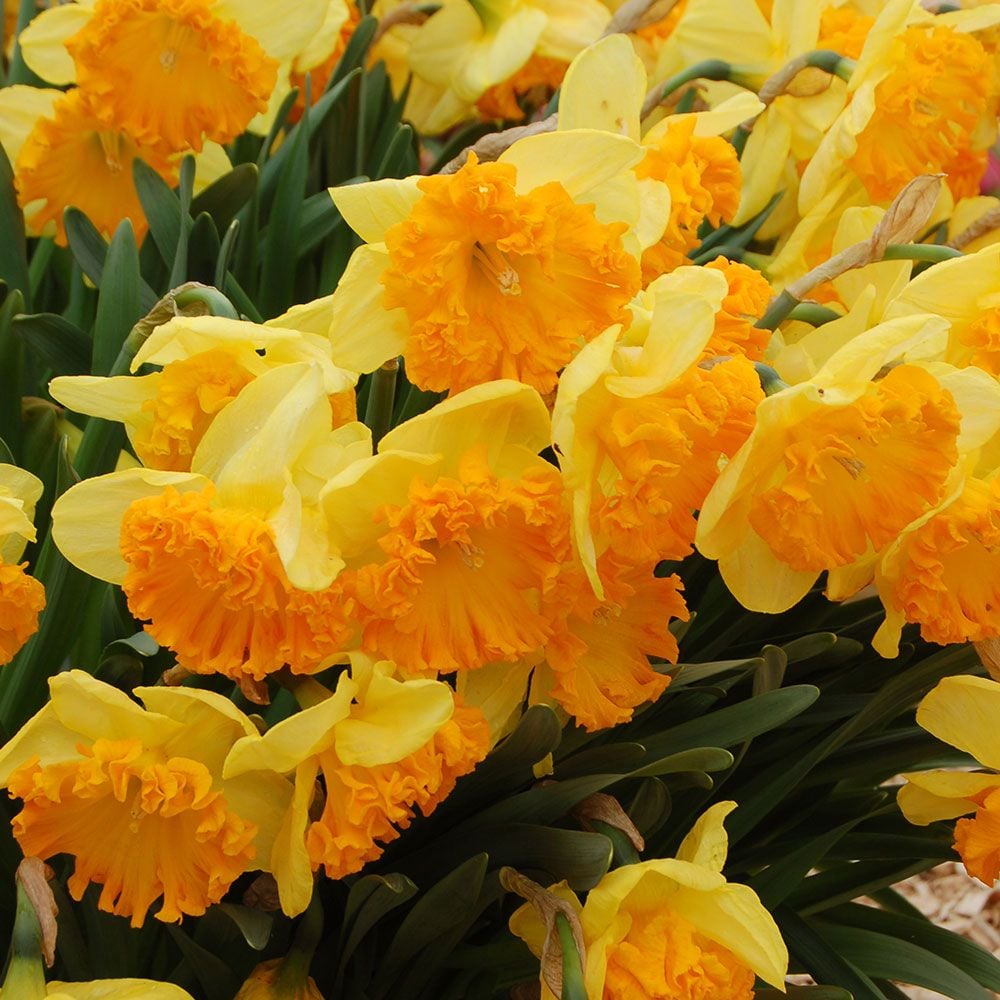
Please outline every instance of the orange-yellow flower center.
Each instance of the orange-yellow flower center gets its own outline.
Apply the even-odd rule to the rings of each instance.
[[[547,101],[561,84],[569,65],[566,61],[537,55],[532,55],[525,64],[510,77],[488,89],[476,103],[477,110],[483,118],[513,121],[523,120],[525,112],[520,103],[520,98],[527,98],[528,107],[536,107]]]
[[[237,396],[254,377],[230,352],[215,349],[166,365],[156,381],[156,395],[142,403],[142,412],[148,417],[133,436],[133,444],[141,461],[148,467],[173,471],[189,471],[193,454],[216,414]]]
[[[873,116],[857,138],[857,150],[848,162],[875,202],[890,201],[913,177],[930,173],[948,173],[948,182],[955,199],[977,195],[979,181],[986,167],[986,141],[980,145],[976,130],[992,110],[994,61],[975,37],[942,26],[929,28],[913,26],[894,39],[891,57],[894,68],[875,88]]]
[[[688,620],[679,577],[658,578],[653,575],[653,566],[634,567],[620,561],[609,551],[602,556],[597,567],[605,590],[604,600],[598,599],[583,572],[566,573],[564,586],[572,589],[572,606],[545,647],[546,659],[556,679],[551,694],[582,727],[593,731],[629,721],[636,706],[658,699],[669,683],[669,677],[652,669],[647,656],[676,661],[678,644],[666,626],[672,618]]]
[[[455,175],[427,177],[418,182],[423,194],[408,218],[385,233],[390,262],[382,277],[385,308],[403,307],[409,320],[409,336],[404,352],[409,378],[422,389],[458,391],[497,378],[514,378],[547,393],[555,386],[557,374],[583,344],[614,323],[627,321],[625,305],[639,288],[638,264],[622,247],[623,224],[603,225],[595,218],[593,206],[576,204],[560,184],[551,182],[522,195],[515,192],[516,168],[505,163],[478,163],[474,155]]]
[[[318,758],[327,791],[322,815],[307,829],[306,846],[314,867],[324,866],[327,876],[336,879],[353,873],[382,854],[383,846],[398,837],[400,830],[407,828],[418,810],[426,817],[452,791],[458,777],[471,771],[485,756],[489,748],[489,727],[480,710],[460,704],[457,699],[454,714],[421,749],[400,761],[371,768],[343,765],[331,749]]]
[[[76,64],[78,84],[96,96],[100,116],[142,142],[166,145],[170,150],[201,149],[204,138],[226,143],[241,132],[255,115],[265,110],[276,80],[277,62],[266,55],[257,40],[245,34],[235,21],[216,18],[209,0],[98,0],[86,26],[66,43]]]
[[[386,556],[380,563],[364,566],[356,573],[356,591],[365,618],[364,649],[394,661],[405,671],[446,673],[498,661],[511,661],[540,647],[551,633],[551,624],[540,608],[569,554],[569,520],[557,470],[540,462],[516,480],[497,478],[487,467],[484,450],[475,449],[462,459],[457,478],[442,478],[428,484],[416,479],[411,485],[405,505],[389,505],[379,514],[388,529],[379,542]]]
[[[174,650],[181,665],[194,673],[222,673],[237,680],[248,677],[258,680],[288,664],[293,672],[308,674],[323,668],[326,660],[343,649],[352,629],[345,624],[348,604],[336,584],[325,591],[307,592],[295,589],[289,583],[267,524],[251,511],[213,506],[211,489],[181,494],[170,488],[160,495],[139,500],[130,505],[122,521],[120,548],[128,569],[122,586],[131,610],[158,642]]]
[[[929,641],[946,644],[1000,637],[1000,481],[970,480],[960,497],[907,535],[901,543],[900,567],[892,586],[890,601],[911,621],[920,623],[922,636]]]
[[[150,906],[162,896],[163,902],[156,916],[163,921],[179,921],[184,914],[199,915],[225,894],[232,882],[252,865],[256,827],[230,811],[222,793],[212,788],[212,776],[203,764],[186,758],[166,758],[161,752],[145,749],[139,741],[98,739],[91,747],[79,745],[80,759],[41,766],[35,758],[15,771],[9,782],[10,794],[25,801],[22,810],[13,820],[14,833],[25,855],[46,859],[60,853],[74,856],[75,870],[67,885],[77,901],[91,882],[102,885],[99,909],[130,918],[133,926],[141,925]]]
[[[729,950],[702,934],[689,922],[663,904],[653,912],[630,912],[631,922],[623,939],[608,950],[603,1000],[753,1000],[755,976],[753,972],[739,961]]]
[[[860,13],[848,4],[841,7],[829,6],[822,11],[817,48],[834,51],[850,59],[858,59],[868,35],[874,23],[874,17]]]
[[[39,614],[45,607],[45,593],[43,584],[26,573],[27,564],[5,564],[0,559],[0,666],[9,663],[28,639],[37,631]]]
[[[97,99],[77,88],[58,98],[53,108],[52,117],[39,119],[25,141],[15,163],[15,181],[18,197],[32,231],[40,232],[49,225],[55,226],[57,244],[67,245],[62,215],[69,205],[80,209],[101,232],[110,238],[123,218],[131,219],[138,240],[146,232],[147,224],[133,181],[132,165],[137,157],[147,162],[172,184],[176,173],[162,151],[153,146],[139,143],[113,123],[107,123],[100,114]]]
[[[880,551],[920,514],[941,499],[947,475],[957,460],[956,441],[961,417],[950,394],[925,370],[907,364],[896,368],[852,404],[835,408],[820,408],[789,430],[783,465],[771,485],[752,500],[749,522],[779,558],[798,571],[818,571],[851,563],[871,549]]]
[[[746,356],[752,361],[762,360],[771,332],[756,327],[755,323],[765,312],[773,293],[772,287],[760,271],[739,262],[731,262],[722,256],[706,265],[709,269],[721,271],[727,280],[728,292],[716,316],[713,334],[702,355],[703,359],[736,355]]]
[[[952,331],[954,357],[949,358],[956,364],[977,366],[993,375],[1000,376],[1000,308],[991,307],[981,310],[972,322]]]
[[[718,476],[721,457],[734,455],[752,431],[757,404],[763,399],[759,378],[748,359],[736,357],[707,369],[693,368],[660,394],[632,399],[611,398],[595,417],[593,431],[601,443],[603,458],[598,480],[607,483],[603,498],[591,507],[591,525],[596,536],[606,538],[615,551],[636,564],[683,558],[691,551],[696,525],[694,517]]]
[[[741,173],[738,156],[733,146],[723,138],[715,136],[695,136],[695,118],[687,117],[672,123],[656,145],[649,148],[645,157],[635,169],[639,178],[649,178],[666,183],[671,195],[671,211],[666,229],[659,242],[646,249],[642,258],[643,283],[647,284],[658,276],[690,262],[686,254],[699,244],[698,229],[706,218],[714,227],[735,214],[740,202]]]
[[[985,791],[976,797],[979,806],[974,817],[958,820],[955,829],[955,848],[960,854],[969,874],[992,888],[1000,876],[1000,786]]]

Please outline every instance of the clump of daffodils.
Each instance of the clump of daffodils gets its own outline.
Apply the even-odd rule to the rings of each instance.
[[[234,144],[270,134],[260,162],[308,115],[304,101],[330,82],[353,35],[379,21],[370,56],[435,157],[461,129],[498,128],[425,173],[340,184],[318,197],[343,223],[346,268],[325,295],[275,316],[158,314],[128,335],[129,363],[103,375],[59,374],[47,390],[67,411],[113,424],[128,452],[117,470],[52,485],[10,463],[0,464],[0,665],[12,662],[44,620],[45,590],[32,573],[56,557],[109,586],[169,665],[162,682],[121,690],[87,663],[51,664],[46,704],[0,747],[0,784],[12,798],[12,835],[26,857],[67,864],[69,894],[132,923],[196,919],[258,877],[273,880],[276,907],[306,927],[330,881],[354,886],[469,781],[532,706],[545,705],[579,736],[642,719],[671,686],[686,625],[700,609],[681,581],[684,560],[713,561],[728,592],[748,611],[782,615],[810,594],[836,602],[876,595],[885,611],[871,645],[893,659],[907,636],[942,645],[1000,640],[1000,214],[980,191],[997,128],[1000,4],[933,13],[917,0],[830,4],[797,0],[685,0],[633,15],[634,1],[485,0],[253,3],[248,0],[82,0],[45,9],[19,36],[19,56],[45,85],[0,88],[0,136],[28,236],[67,244],[66,208],[79,208],[106,237],[128,218],[141,241],[148,227],[133,170],[139,161],[175,186],[187,155],[195,157],[195,193],[229,172]],[[510,928],[542,961],[541,996],[557,996],[545,975],[555,911],[571,930],[586,997],[751,1000],[759,980],[782,990],[789,958],[775,921],[750,887],[727,879],[726,801],[708,808],[671,856],[618,864],[585,897],[557,883],[511,916]],[[909,773],[897,801],[914,824],[957,819],[953,841],[969,872],[990,886],[1000,877],[1000,791],[996,681],[950,677],[922,701],[916,721],[991,770]],[[267,957],[246,981],[239,997],[317,996],[306,959]],[[47,548],[36,544],[35,506],[52,512]],[[277,708],[269,726],[247,704]]]

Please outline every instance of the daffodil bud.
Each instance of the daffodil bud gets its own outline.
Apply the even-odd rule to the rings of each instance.
[[[293,957],[289,956],[285,958],[272,960],[260,964],[254,969],[237,994],[235,1000],[325,1000],[314,981]]]

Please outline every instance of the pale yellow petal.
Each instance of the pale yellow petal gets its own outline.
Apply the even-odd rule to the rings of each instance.
[[[792,135],[791,123],[773,107],[764,111],[756,121],[745,146],[740,162],[742,173],[742,190],[739,208],[732,221],[733,226],[743,225],[763,210],[771,199],[783,186],[783,178],[786,161],[791,147]],[[784,198],[789,197],[786,191]]]
[[[230,173],[233,169],[233,165],[223,146],[215,142],[207,141],[200,152],[193,154],[195,159],[195,173],[193,187],[193,191],[195,195],[199,194],[216,181]]]
[[[957,447],[962,454],[984,446],[1000,429],[1000,383],[995,377],[976,367],[957,369],[943,365],[930,365],[929,368],[938,380],[941,386],[951,394],[961,414],[961,424]]]
[[[130,978],[118,979],[95,980],[79,983],[69,983],[54,981],[48,984],[48,995],[51,1000],[58,1000],[63,997],[73,1000],[193,1000],[190,993],[179,987],[172,984],[157,981]]]
[[[488,89],[512,76],[526,63],[533,53],[546,25],[546,18],[543,12],[533,7],[525,5],[505,15],[495,32],[487,32],[466,52],[448,85],[461,100],[475,102]],[[411,51],[411,64],[416,68]],[[420,36],[413,48],[419,46]]]
[[[723,801],[714,804],[701,815],[680,845],[676,853],[677,859],[701,866],[717,872],[722,872],[728,853],[728,837],[724,825],[725,818],[738,807],[735,801]]]
[[[366,243],[380,243],[384,241],[386,230],[407,218],[423,195],[418,186],[419,178],[415,176],[401,179],[391,178],[357,184],[351,184],[328,189],[336,207],[347,223]]]
[[[282,823],[272,848],[271,869],[277,882],[282,911],[289,916],[296,916],[307,908],[312,897],[314,881],[311,863],[305,845],[305,835],[309,820],[309,810],[314,794],[318,765],[314,759],[308,759],[299,764],[295,772],[294,793],[291,804],[282,817]]]
[[[206,316],[191,317],[177,316],[156,327],[140,348],[130,367],[134,373],[144,364],[164,365],[189,358],[205,351],[216,349],[248,353],[269,349],[270,345],[297,340],[296,331],[277,325],[265,326],[247,321],[231,319],[226,317]]]
[[[995,770],[1000,769],[1000,728],[996,725],[1000,714],[1000,683],[989,679],[970,676],[945,677],[921,702],[917,710],[917,723],[937,738],[970,754],[982,764]]]
[[[71,670],[57,674],[48,680],[52,707],[62,725],[91,741],[103,738],[118,740],[137,740],[147,747],[156,747],[165,745],[182,730],[180,722],[154,712],[144,710],[120,690],[96,679],[83,670]]]
[[[380,452],[395,451],[445,455],[457,461],[465,452],[479,444],[486,444],[492,458],[507,446],[520,445],[535,453],[545,448],[550,440],[550,423],[548,411],[539,393],[525,384],[507,379],[481,384],[451,396],[431,409],[394,428],[383,438],[379,448]]]
[[[280,62],[293,59],[304,51],[321,28],[326,15],[326,4],[315,0],[284,0],[280,3],[262,3],[257,0],[216,0],[214,11],[216,16],[235,19],[242,31],[256,39],[268,55]]]
[[[270,871],[285,860],[281,855],[286,848],[284,844],[275,849],[288,815],[292,810],[294,787],[291,781],[273,772],[254,771],[226,781],[221,785],[227,807],[243,819],[254,823],[258,829],[253,842],[255,853],[253,867],[264,871]]]
[[[0,748],[0,787],[6,787],[12,773],[32,758],[36,758],[42,767],[63,761],[79,759],[80,755],[76,748],[80,741],[80,734],[64,725],[59,719],[52,704],[48,702]]]
[[[158,372],[145,376],[122,376],[106,377],[86,375],[56,377],[49,384],[49,392],[55,400],[74,412],[120,422],[131,422],[141,415],[144,403],[156,397],[156,387],[161,377]]]
[[[160,495],[168,486],[182,492],[205,489],[211,484],[203,475],[159,471],[138,467],[86,480],[72,487],[57,500],[52,511],[53,537],[60,551],[73,565],[94,577],[119,585],[124,578],[127,567],[119,552],[119,539],[122,517],[132,503],[145,497]]]
[[[796,571],[780,560],[756,532],[749,528],[738,548],[719,557],[719,569],[723,579],[733,596],[748,610],[777,615],[791,608],[808,593],[818,574],[810,571]]]
[[[329,337],[333,295],[331,294],[309,302],[292,306],[288,311],[265,322],[265,326],[278,327]]]
[[[937,820],[952,819],[973,811],[978,807],[974,798],[985,791],[1000,787],[1000,775],[961,771],[932,770],[930,771],[903,773],[907,783],[899,789],[897,802],[908,821],[917,825],[926,825]]]
[[[784,979],[788,969],[788,953],[778,928],[770,914],[753,891],[747,885],[729,884],[709,892],[680,891],[671,900],[671,905],[703,934],[722,945],[766,982],[780,989],[784,989]]]
[[[529,136],[516,142],[501,155],[500,162],[513,164],[517,169],[516,189],[520,195],[547,183],[558,181],[575,200],[585,202],[588,192],[638,163],[646,153],[636,141],[625,136],[593,129],[575,129],[571,131],[557,131]]]
[[[616,33],[581,52],[572,62],[561,85],[559,100],[559,129],[589,128],[622,134],[638,141],[640,133],[640,112],[647,88],[647,77],[645,69],[628,37]]]
[[[538,41],[537,50],[539,55],[569,61],[586,47],[596,43],[610,21],[610,12],[607,6],[599,0],[535,0],[547,18],[544,31]]]
[[[333,296],[331,315],[330,336],[334,363],[345,369],[361,372],[372,372],[388,360],[403,353],[410,326],[403,308],[386,309],[383,304],[384,289],[380,280],[389,262],[385,245],[364,245],[355,250]]]
[[[454,699],[451,688],[445,683],[432,680],[417,680],[401,681],[376,670],[360,705],[336,727],[335,747],[338,758],[346,765],[373,767],[401,760],[422,748],[453,715]]]
[[[225,762],[224,777],[228,779],[250,771],[271,771],[281,774],[290,774],[304,761],[319,754],[333,744],[336,725],[348,716],[358,685],[344,672],[339,678],[336,691],[318,704],[303,710],[278,723],[261,736],[251,735],[240,739],[231,749]]]
[[[472,48],[482,37],[484,30],[482,22],[471,5],[463,2],[450,2],[445,4],[426,21],[410,47],[408,55],[409,65],[413,73],[424,81],[439,87],[447,88]],[[505,78],[501,76],[495,82]]]
[[[57,90],[32,87],[24,85],[14,85],[0,88],[0,142],[11,164],[15,164],[25,141],[39,119],[51,116],[53,107],[61,92]],[[35,20],[41,20],[41,15]]]
[[[76,73],[74,62],[65,46],[66,42],[86,26],[93,13],[92,6],[76,3],[69,3],[50,7],[35,16],[18,38],[24,59],[29,68],[42,79],[58,87],[62,87],[75,83]]]
[[[511,663],[499,663],[487,664],[474,670],[460,671],[456,678],[456,687],[464,704],[480,709],[489,725],[491,747],[512,731],[520,717],[527,694],[528,683],[533,664],[526,659]]]
[[[325,62],[330,57],[338,43],[341,30],[349,18],[349,8],[346,0],[329,0],[322,25],[299,54],[296,60],[296,67],[301,73],[314,68]]]

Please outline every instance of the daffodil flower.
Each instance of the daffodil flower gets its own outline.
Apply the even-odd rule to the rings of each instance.
[[[13,821],[14,834],[25,855],[45,859],[61,853],[73,856],[75,867],[67,888],[78,902],[91,882],[101,886],[99,909],[131,918],[132,926],[141,926],[150,907],[162,899],[156,918],[169,922],[204,913],[245,870],[270,870],[277,826],[276,811],[291,800],[292,785],[271,772],[255,772],[224,780],[221,766],[235,742],[257,728],[223,696],[191,688],[140,688],[135,691],[145,709],[114,688],[77,669],[50,678],[50,701],[0,751],[0,784],[24,803]],[[72,996],[89,996],[82,985],[70,989]]]
[[[756,976],[783,990],[789,955],[773,919],[750,887],[727,882],[722,872],[728,852],[728,839],[722,822],[737,803],[720,801],[703,814],[681,844],[675,858],[657,859],[621,867],[605,875],[582,904],[564,882],[549,889],[577,911],[586,950],[584,978],[587,995],[612,1000],[651,1000],[680,993],[751,1000]],[[545,935],[543,922],[529,903],[512,914],[509,927],[540,957]],[[543,979],[541,986],[542,1000],[555,1000]]]
[[[129,218],[140,240],[148,226],[133,180],[133,163],[140,158],[172,184],[176,183],[180,156],[165,150],[161,145],[137,140],[114,122],[107,122],[99,113],[99,102],[93,95],[76,88],[64,93],[55,89],[15,85],[0,89],[0,142],[14,169],[15,185],[29,235],[53,236],[61,246],[66,243],[62,214],[69,205],[80,209],[108,239],[123,218]],[[198,193],[232,168],[223,147],[207,142],[196,158],[194,190]]]
[[[341,650],[353,631],[342,610],[342,595],[331,585],[344,562],[329,548],[325,523],[318,506],[319,492],[338,471],[371,451],[370,433],[356,422],[331,431],[331,412],[323,370],[318,364],[286,364],[260,375],[217,415],[192,456],[190,473],[135,468],[83,481],[61,495],[53,511],[55,541],[67,558],[90,575],[121,585],[132,610],[159,642],[174,649],[182,666],[199,673],[222,672],[235,679],[249,678],[257,681],[287,664],[295,672],[313,672]]]
[[[331,189],[332,197],[352,229],[367,242],[354,253],[333,297],[331,332],[334,362],[351,370],[372,371],[389,358],[402,353],[410,380],[424,389],[456,391],[499,378],[515,378],[545,393],[554,388],[558,372],[585,342],[625,316],[625,306],[639,288],[638,249],[628,230],[640,222],[640,198],[632,168],[644,153],[630,138],[594,130],[580,129],[531,136],[514,143],[495,163],[478,163],[474,156],[454,175],[379,181]]]
[[[642,215],[635,231],[641,247],[644,283],[688,261],[687,253],[699,243],[698,229],[707,218],[715,226],[732,217],[739,205],[740,165],[735,149],[721,135],[758,114],[765,107],[755,95],[742,91],[708,112],[666,116],[642,134],[641,112],[648,85],[646,70],[625,35],[611,35],[583,51],[570,66],[559,95],[559,129],[599,128],[640,141],[646,156],[633,168],[639,181]],[[618,81],[610,93],[606,84],[610,78]]]
[[[955,845],[970,875],[992,887],[1000,876],[1000,773],[1000,748],[998,744],[996,720],[1000,707],[1000,684],[992,680],[969,676],[945,677],[921,702],[917,710],[917,722],[935,737],[967,753],[991,772],[934,770],[907,773],[903,775],[907,782],[899,791],[897,801],[903,813],[910,822],[922,826],[975,813],[971,819],[959,819],[955,827]]]
[[[45,1000],[194,1000],[188,992],[172,984],[142,979],[129,978],[70,983],[54,981],[46,985]],[[35,1000],[35,998],[20,998],[20,1000]]]
[[[885,322],[848,342],[810,379],[771,395],[758,406],[755,428],[746,443],[724,469],[701,507],[695,541],[701,554],[718,559],[721,574],[735,597],[751,610],[778,614],[804,597],[822,570],[829,571],[827,594],[841,600],[873,580],[876,559],[906,527],[945,498],[965,470],[959,459],[981,447],[997,431],[1000,385],[984,373],[928,361],[942,354],[949,324],[942,318],[923,314]]]
[[[34,475],[13,465],[0,464],[0,666],[9,663],[27,640],[37,631],[39,614],[45,606],[44,586],[26,573],[27,563],[18,563],[28,542],[36,541],[36,533],[32,522],[35,505],[42,494],[43,484]]]
[[[450,686],[435,680],[398,678],[393,664],[354,654],[350,673],[343,673],[333,694],[314,683],[307,689],[315,703],[269,729],[264,735],[251,735],[235,744],[226,759],[225,774],[231,779],[264,769],[278,775],[294,775],[294,799],[273,811],[280,828],[274,850],[274,870],[283,911],[293,916],[306,908],[313,891],[313,872],[322,865],[331,879],[354,873],[382,853],[383,845],[399,836],[399,830],[407,827],[418,809],[427,816],[452,789],[458,776],[471,770],[486,753],[489,732],[480,712],[459,705]],[[310,814],[318,775],[325,784],[324,806],[318,818]]]
[[[176,317],[156,328],[138,351],[130,367],[134,374],[145,364],[161,366],[161,370],[144,376],[62,376],[51,381],[49,391],[57,401],[77,412],[124,423],[131,444],[145,467],[169,471],[190,471],[192,456],[215,417],[251,382],[265,372],[289,363],[310,362],[320,366],[325,388],[334,410],[335,427],[356,420],[353,388],[357,375],[335,367],[330,360],[330,345],[326,337],[277,325],[262,325],[220,317],[196,317]]]
[[[348,566],[337,582],[353,595],[362,629],[362,648],[370,654],[394,660],[405,672],[423,674],[473,669],[495,661],[513,662],[540,647],[553,631],[544,604],[570,557],[569,514],[559,470],[538,456],[550,439],[548,412],[537,391],[513,381],[497,381],[466,390],[396,428],[383,438],[376,456],[356,462],[327,484],[320,499],[332,545]]]

